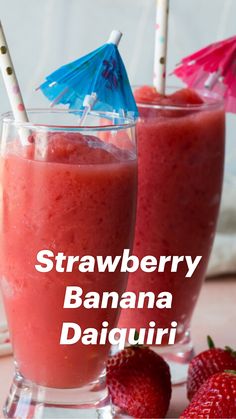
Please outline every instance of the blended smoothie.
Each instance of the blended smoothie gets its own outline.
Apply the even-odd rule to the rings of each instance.
[[[110,328],[115,327],[118,320],[118,311],[113,309],[63,309],[66,285],[80,286],[84,292],[95,291],[101,294],[105,291],[123,292],[126,286],[126,274],[117,271],[113,273],[82,273],[75,269],[70,273],[58,273],[55,269],[47,273],[37,272],[35,268],[37,253],[43,249],[50,249],[56,254],[63,251],[65,255],[115,256],[122,254],[124,248],[130,248],[132,244],[135,217],[137,169],[135,154],[128,150],[120,150],[113,145],[107,145],[97,138],[76,133],[47,133],[45,149],[45,136],[37,143],[37,137],[41,134],[36,132],[36,137],[31,138],[32,144],[25,146],[20,145],[20,141],[12,141],[1,160],[1,179],[3,191],[3,202],[0,245],[1,251],[1,282],[15,357],[20,374],[38,384],[56,388],[72,388],[85,386],[98,378],[104,368],[110,345],[92,345],[86,346],[79,342],[73,345],[59,345],[63,321],[78,323],[82,329],[90,327],[101,329],[103,320],[108,320]]]
[[[183,89],[169,96],[160,96],[152,87],[141,87],[134,93],[139,106],[140,118],[137,128],[138,148],[138,167],[139,173],[137,214],[134,247],[133,253],[140,258],[146,255],[153,255],[158,258],[162,255],[169,256],[202,256],[202,260],[191,278],[185,278],[185,267],[179,263],[177,272],[171,272],[167,264],[164,272],[145,273],[140,270],[129,275],[128,290],[137,294],[141,291],[159,293],[163,291],[171,292],[173,296],[172,308],[164,309],[128,309],[122,310],[119,327],[147,328],[150,321],[155,321],[157,327],[169,328],[172,320],[178,323],[176,343],[182,340],[189,327],[191,317],[204,277],[213,242],[220,202],[223,175],[224,155],[225,117],[222,104],[204,104],[202,98],[189,89]]]

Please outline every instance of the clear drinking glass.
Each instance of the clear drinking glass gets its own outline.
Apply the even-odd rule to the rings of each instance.
[[[205,275],[215,233],[221,194],[224,160],[225,118],[223,103],[216,95],[204,93],[204,103],[196,105],[163,105],[138,103],[140,117],[137,127],[138,157],[138,169],[139,173],[137,217],[133,253],[140,258],[146,255],[155,255],[158,261],[160,256],[202,256],[202,260],[191,278],[186,278],[187,264],[180,263],[176,272],[170,272],[171,262],[166,263],[164,272],[145,273],[140,270],[129,275],[128,290],[136,293],[152,291],[157,295],[164,290],[173,294],[172,308],[160,309],[128,309],[122,310],[119,327],[148,328],[151,321],[155,321],[156,327],[171,328],[171,320],[178,323],[175,345],[166,345],[165,335],[163,345],[152,348],[165,356],[170,365],[173,383],[179,383],[185,380],[189,361],[194,353],[190,333],[190,321]],[[169,88],[169,93],[174,91]]]
[[[82,331],[87,328],[96,328],[100,336],[103,320],[109,323],[108,330],[116,326],[119,313],[116,309],[63,308],[66,286],[81,286],[84,295],[91,290],[101,294],[105,291],[114,291],[121,293],[125,290],[127,279],[126,273],[80,272],[76,263],[71,273],[63,271],[66,261],[60,266],[62,270],[58,272],[54,263],[52,270],[45,272],[36,271],[38,251],[49,250],[51,262],[55,262],[54,256],[61,252],[65,255],[115,256],[122,254],[124,248],[132,248],[136,203],[137,166],[134,122],[114,114],[89,113],[84,127],[78,126],[77,117],[69,111],[59,110],[28,110],[31,123],[16,123],[10,113],[4,116],[1,147],[1,219],[0,250],[1,284],[13,348],[16,370],[12,385],[4,409],[4,416],[10,418],[47,417],[110,417],[111,411],[105,380],[105,365],[110,347],[109,343],[101,345],[85,345],[80,342],[70,345],[59,345],[63,321],[77,323]],[[45,267],[49,262],[40,265]]]

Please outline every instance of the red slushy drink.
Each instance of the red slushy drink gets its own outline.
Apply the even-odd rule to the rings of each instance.
[[[82,330],[89,327],[96,328],[99,335],[103,321],[109,322],[109,328],[116,327],[118,311],[113,309],[63,308],[66,286],[80,286],[85,294],[91,290],[100,294],[105,291],[123,292],[126,286],[126,273],[114,272],[81,272],[75,267],[72,272],[57,272],[55,267],[48,273],[38,272],[35,268],[37,253],[43,249],[50,249],[55,255],[62,251],[65,255],[115,256],[122,254],[123,249],[132,247],[135,212],[136,184],[136,163],[135,150],[121,150],[113,145],[108,145],[96,137],[75,132],[63,132],[63,127],[59,132],[41,131],[36,127],[29,145],[22,145],[19,139],[9,142],[1,161],[3,200],[1,231],[1,265],[2,287],[17,367],[22,375],[40,385],[57,388],[72,388],[85,386],[98,378],[104,368],[110,345],[84,345],[80,341],[73,345],[60,345],[60,336],[63,322],[70,322],[79,324]],[[122,137],[121,129],[118,136]]]
[[[171,272],[171,264],[166,264],[164,272],[146,273],[140,270],[129,275],[128,290],[137,294],[141,291],[159,293],[165,290],[173,294],[172,308],[134,309],[122,310],[120,322],[121,327],[149,328],[149,321],[156,321],[156,327],[169,328],[172,320],[178,322],[176,342],[184,342],[192,314],[205,274],[215,232],[220,201],[223,175],[225,119],[222,103],[208,98],[202,98],[192,91],[184,89],[166,97],[159,96],[154,88],[142,87],[135,92],[136,100],[139,106],[140,118],[137,129],[138,141],[138,165],[139,169],[138,200],[134,249],[133,253],[141,259],[145,255],[153,255],[159,260],[160,256],[191,256],[194,260],[198,255],[203,257],[191,278],[186,278],[186,265],[179,263],[177,272]]]

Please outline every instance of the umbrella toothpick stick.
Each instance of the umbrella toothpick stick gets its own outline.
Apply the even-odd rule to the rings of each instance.
[[[7,43],[1,22],[0,23],[0,65],[3,78],[14,117],[17,122],[23,122],[21,123],[29,122],[28,118],[19,86],[16,75],[11,58]],[[28,131],[22,128],[19,130],[20,138],[23,144],[28,144]]]
[[[210,90],[211,90],[217,82],[221,74],[221,71],[219,70],[213,73],[210,73],[210,74],[208,78],[205,82],[204,87]]]
[[[94,91],[92,94],[88,95],[85,96],[83,103],[84,108],[80,121],[80,125],[83,125],[84,122],[89,112],[90,112],[94,105],[97,99],[97,95]]]
[[[166,66],[167,50],[168,26],[169,0],[157,0],[156,18],[155,37],[154,65],[153,83],[159,93],[165,95]]]

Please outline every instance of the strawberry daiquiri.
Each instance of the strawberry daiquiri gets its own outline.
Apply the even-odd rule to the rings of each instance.
[[[153,255],[158,258],[162,255],[203,256],[191,279],[186,277],[180,263],[176,272],[170,272],[167,262],[164,272],[145,273],[139,270],[129,275],[128,290],[137,293],[141,291],[152,292],[170,291],[173,297],[172,307],[168,309],[130,309],[122,310],[120,327],[148,327],[150,321],[155,321],[158,327],[168,328],[172,320],[178,323],[176,343],[182,345],[189,341],[189,329],[191,316],[204,278],[215,232],[221,194],[224,160],[225,117],[222,102],[211,96],[201,96],[188,89],[183,89],[164,97],[159,95],[155,88],[144,86],[136,90],[135,95],[139,107],[140,119],[137,126],[139,183],[138,184],[138,202],[134,248],[133,253],[141,258],[145,255]],[[179,347],[176,352],[185,352]],[[169,347],[165,351],[174,350]]]
[[[82,129],[59,127],[32,126],[28,144],[23,145],[17,135],[17,130],[12,129],[13,136],[9,137],[1,158],[1,178],[3,194],[1,233],[1,283],[17,367],[22,376],[38,385],[59,389],[82,388],[98,380],[104,369],[109,350],[109,345],[83,345],[80,341],[74,345],[60,345],[60,336],[63,322],[71,322],[78,323],[82,329],[92,327],[100,331],[103,321],[108,321],[110,329],[115,327],[118,319],[118,310],[106,309],[63,309],[66,286],[81,286],[84,292],[95,291],[100,294],[104,291],[124,292],[127,280],[126,275],[118,270],[114,273],[104,272],[82,273],[77,270],[70,272],[59,273],[54,269],[47,273],[37,272],[35,268],[37,253],[43,249],[49,249],[55,253],[62,252],[66,255],[110,255],[114,257],[122,253],[124,248],[132,248],[135,216],[137,171],[134,131],[133,123],[128,122],[116,129],[116,125],[94,128]],[[110,145],[97,138],[109,130],[122,139],[122,131],[128,148]],[[93,395],[89,400],[96,400],[96,392],[93,388]],[[100,117],[95,125],[104,125]],[[5,126],[11,126],[11,122],[7,121]],[[76,403],[80,402],[78,396]]]

